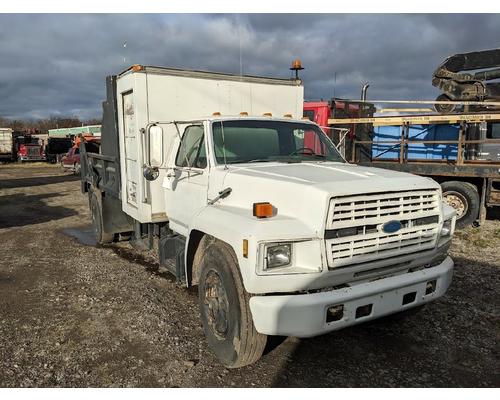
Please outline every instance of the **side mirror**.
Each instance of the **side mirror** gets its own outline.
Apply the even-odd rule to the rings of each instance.
[[[157,179],[159,175],[159,171],[158,168],[155,167],[145,166],[143,170],[143,174],[144,178],[148,181],[153,181]]]
[[[160,126],[156,125],[151,125],[148,130],[148,150],[149,166],[158,169],[163,163],[163,130]]]

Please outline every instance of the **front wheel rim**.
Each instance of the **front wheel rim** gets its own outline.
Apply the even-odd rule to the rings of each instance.
[[[227,337],[229,325],[228,321],[229,309],[229,304],[226,291],[223,284],[222,280],[217,272],[213,270],[210,270],[205,278],[204,305],[205,313],[207,317],[208,326],[212,332],[218,339],[223,340]]]
[[[465,197],[461,193],[454,191],[450,191],[443,194],[443,200],[449,205],[455,209],[457,214],[457,219],[461,218],[467,213],[468,209],[468,203]]]

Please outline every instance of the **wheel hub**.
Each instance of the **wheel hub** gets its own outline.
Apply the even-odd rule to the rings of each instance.
[[[456,210],[457,214],[457,219],[459,219],[467,213],[468,207],[467,202],[461,194],[457,192],[447,192],[443,194],[443,198],[445,202]]]
[[[204,304],[206,311],[208,323],[214,335],[220,339],[225,339],[228,331],[228,320],[229,306],[227,298],[227,294],[219,275],[214,271],[210,271],[207,275],[205,282],[205,297]]]

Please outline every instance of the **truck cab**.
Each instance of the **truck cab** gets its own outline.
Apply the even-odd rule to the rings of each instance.
[[[35,138],[30,135],[21,135],[16,137],[17,160],[21,162],[28,161],[45,161],[45,154],[43,145],[41,145],[39,139]]]
[[[300,81],[230,75],[135,66],[118,76],[107,78],[108,97],[104,105],[101,154],[88,154],[81,145],[82,190],[88,194],[94,228],[99,242],[103,243],[128,238],[136,249],[157,251],[159,265],[167,267],[185,286],[198,286],[200,312],[208,344],[223,364],[233,368],[251,364],[262,356],[268,335],[308,337],[322,334],[386,315],[422,306],[444,294],[451,283],[453,262],[447,254],[455,226],[455,211],[443,203],[440,186],[430,179],[405,173],[348,164],[330,139],[316,123],[302,118],[303,89]]]

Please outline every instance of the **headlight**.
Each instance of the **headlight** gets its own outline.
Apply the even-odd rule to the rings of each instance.
[[[266,248],[265,270],[267,269],[279,267],[283,267],[291,264],[292,252],[292,244],[278,244],[277,245],[273,245]]]

